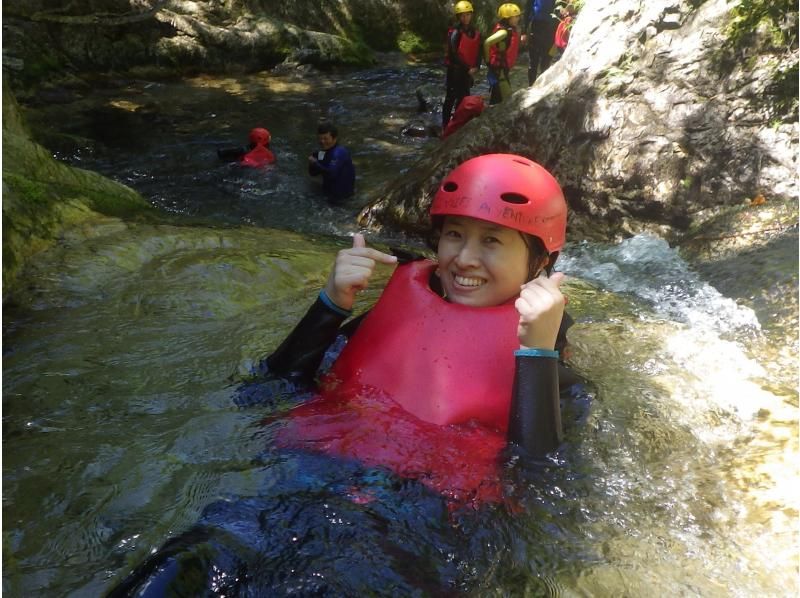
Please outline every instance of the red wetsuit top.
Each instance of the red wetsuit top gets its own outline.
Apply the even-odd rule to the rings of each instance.
[[[253,149],[241,158],[240,163],[242,166],[251,167],[258,167],[274,163],[276,159],[273,153],[269,149],[262,145],[258,145]]]
[[[275,441],[278,446],[326,453],[389,469],[405,477],[413,478],[451,498],[452,504],[498,500],[502,493],[498,480],[497,458],[508,441],[537,459],[558,446],[561,436],[558,361],[549,357],[515,356],[518,316],[512,304],[480,309],[448,303],[429,288],[435,264],[422,260],[399,265],[377,305],[369,312],[341,326],[351,313],[334,305],[323,292],[283,343],[259,366],[266,374],[311,382],[325,352],[339,333],[351,339],[319,386],[317,396],[290,411]],[[565,315],[559,347],[566,345],[566,329],[572,321]],[[566,386],[574,376],[564,369]]]

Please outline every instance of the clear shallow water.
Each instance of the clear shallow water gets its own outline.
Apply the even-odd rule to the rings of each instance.
[[[568,273],[574,366],[598,387],[588,421],[570,430],[561,466],[533,473],[510,469],[507,491],[521,509],[491,508],[450,517],[438,497],[377,470],[272,450],[277,424],[263,420],[275,408],[235,406],[236,381],[252,362],[275,347],[306,309],[323,282],[336,249],[346,242],[323,233],[347,234],[356,205],[326,215],[324,227],[303,211],[300,235],[259,225],[289,226],[266,210],[247,212],[253,187],[231,185],[229,204],[217,203],[219,175],[174,174],[140,147],[120,154],[117,172],[144,172],[142,189],[162,192],[162,206],[174,201],[175,211],[246,226],[226,229],[128,226],[109,219],[96,223],[92,239],[66,239],[69,250],[55,249],[40,266],[26,311],[7,309],[4,318],[3,426],[4,430],[3,590],[10,595],[99,595],[172,537],[216,517],[265,525],[257,557],[262,577],[287,594],[293,587],[281,574],[295,568],[295,591],[309,593],[323,581],[343,593],[372,590],[417,595],[611,595],[794,596],[797,592],[797,394],[776,394],[761,362],[750,351],[765,323],[717,292],[660,240],[641,236],[615,246],[575,244],[565,250],[561,267]],[[329,106],[355,122],[357,112],[374,115],[359,81],[375,76],[389,89],[412,75],[402,69],[387,78],[382,71],[329,81],[339,94]],[[203,111],[177,100],[192,97],[183,85],[161,89],[185,114],[186,139],[206,133]],[[401,160],[407,140],[383,140],[399,152],[377,161]],[[375,298],[388,272],[381,272],[365,303]],[[280,413],[293,403],[288,392],[276,407]],[[795,371],[778,387],[794,389]],[[285,184],[306,182],[301,172]],[[228,93],[233,82],[215,82]]]

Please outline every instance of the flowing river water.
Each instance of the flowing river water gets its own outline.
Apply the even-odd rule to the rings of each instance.
[[[489,507],[449,515],[436,496],[373,469],[274,451],[273,407],[237,405],[237,384],[255,361],[276,347],[312,302],[338,249],[348,243],[362,199],[409,168],[437,140],[402,136],[402,127],[430,117],[416,114],[415,87],[440,85],[442,73],[435,67],[394,63],[362,71],[190,79],[179,83],[121,81],[70,103],[40,107],[27,116],[59,157],[126,182],[179,219],[170,225],[127,224],[105,217],[66,237],[36,265],[24,308],[9,306],[4,312],[3,421],[3,592],[7,595],[100,596],[172,537],[192,527],[212,502],[257,509],[263,540],[254,559],[277,595],[329,595],[793,596],[798,594],[798,461],[796,369],[775,373],[772,362],[797,364],[769,351],[757,313],[724,296],[659,238],[641,235],[617,244],[570,242],[561,259],[573,317],[571,363],[592,382],[594,401],[583,420],[569,429],[559,461],[543,472],[511,471],[508,478],[517,508]],[[341,142],[352,149],[359,175],[357,196],[342,207],[330,207],[305,175],[305,156],[315,147],[315,123],[323,115],[339,123]],[[267,170],[243,171],[216,160],[216,145],[241,142],[257,123],[271,129],[278,164]],[[389,273],[382,271],[363,301],[375,300]]]

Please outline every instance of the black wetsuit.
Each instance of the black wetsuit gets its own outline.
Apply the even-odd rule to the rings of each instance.
[[[466,65],[459,56],[458,50],[461,36],[466,35],[472,37],[480,35],[474,26],[470,25],[463,29],[460,24],[452,30],[448,38],[447,50],[448,62],[446,76],[446,93],[442,110],[442,129],[445,129],[452,115],[453,111],[464,97],[470,95],[473,78],[468,69],[479,67],[482,53],[478,50],[477,61],[476,65]]]
[[[555,4],[553,0],[529,0],[525,15],[525,21],[529,24],[528,43],[529,62],[528,75],[529,85],[533,84],[538,76],[548,68],[552,61],[550,50],[554,43],[555,32],[558,25],[558,19],[551,14],[555,9]]]

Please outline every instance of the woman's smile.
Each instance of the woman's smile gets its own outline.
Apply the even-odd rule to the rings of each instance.
[[[457,274],[453,274],[454,282],[460,286],[475,288],[485,284],[486,280],[481,278],[471,277],[462,276]]]

